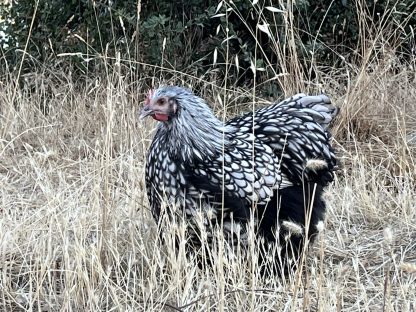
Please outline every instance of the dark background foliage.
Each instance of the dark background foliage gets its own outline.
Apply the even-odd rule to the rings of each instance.
[[[87,0],[39,0],[23,68],[26,72],[44,63],[64,67],[70,65],[79,73],[95,73],[102,68],[104,58],[107,64],[112,63],[117,53],[125,60],[157,65],[199,75],[215,75],[219,78],[226,76],[239,84],[250,85],[254,79],[249,65],[255,62],[257,67],[264,68],[264,73],[256,79],[265,79],[279,72],[276,47],[266,33],[258,30],[257,24],[267,21],[272,33],[284,50],[287,43],[287,15],[269,10],[264,7],[272,6],[293,16],[293,26],[298,30],[295,39],[299,55],[306,69],[310,64],[310,51],[314,51],[314,62],[323,66],[342,66],[343,61],[363,57],[361,50],[369,42],[363,42],[361,34],[363,28],[375,33],[386,19],[393,19],[400,28],[389,29],[383,44],[387,45],[398,38],[414,32],[416,21],[415,15],[416,5],[413,0],[405,0],[394,3],[390,1],[314,0],[295,0],[292,7],[283,7],[263,0],[256,3],[246,0],[236,0],[229,2],[198,0],[176,1],[143,0],[139,3],[135,0],[114,1],[102,0],[97,1]],[[1,14],[5,19],[1,28],[6,34],[8,47],[3,45],[1,70],[11,71],[18,66],[22,57],[35,9],[35,0],[19,0],[11,6],[0,5]],[[404,58],[414,52],[414,36],[409,36],[398,52]],[[139,71],[150,70],[144,66],[133,66]],[[260,45],[263,50],[262,54],[257,51]],[[212,65],[215,57],[216,65]]]

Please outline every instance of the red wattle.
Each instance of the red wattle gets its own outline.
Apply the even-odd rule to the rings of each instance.
[[[162,121],[167,121],[169,118],[169,116],[165,114],[157,114],[157,113],[153,115],[153,117],[155,120]]]

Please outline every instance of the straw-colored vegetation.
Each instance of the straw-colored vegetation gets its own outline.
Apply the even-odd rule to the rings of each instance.
[[[416,311],[416,91],[415,58],[403,63],[395,57],[395,47],[379,48],[382,31],[368,38],[368,49],[363,51],[361,61],[336,70],[314,68],[318,76],[312,81],[301,81],[291,74],[268,83],[280,83],[284,92],[325,90],[342,110],[332,127],[341,166],[335,181],[326,191],[328,210],[319,238],[307,253],[303,267],[285,278],[261,275],[256,264],[256,246],[253,240],[249,253],[232,255],[224,247],[211,252],[216,261],[212,267],[198,268],[194,259],[168,244],[162,245],[148,206],[143,184],[145,155],[155,125],[153,121],[139,122],[137,117],[146,89],[143,76],[133,83],[120,73],[117,63],[99,80],[74,81],[71,76],[47,71],[21,75],[22,84],[16,85],[17,73],[0,83],[0,311],[306,311]],[[254,90],[243,90],[233,86],[217,87],[215,81],[205,81],[204,95],[220,117],[226,111],[233,115],[251,108]],[[169,81],[155,79],[155,84],[202,85],[197,78],[178,73]],[[181,225],[168,225],[163,235],[168,236],[183,231]],[[281,58],[287,68],[294,68],[294,59]],[[155,76],[163,77],[163,70]]]

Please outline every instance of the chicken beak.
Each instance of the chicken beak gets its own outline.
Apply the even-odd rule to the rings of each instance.
[[[141,120],[154,113],[153,109],[149,106],[151,105],[145,105],[143,108],[139,117],[140,119]]]

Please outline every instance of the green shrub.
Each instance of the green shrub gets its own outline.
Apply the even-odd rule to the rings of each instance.
[[[258,70],[255,81],[265,81],[279,74],[307,75],[309,79],[313,78],[313,66],[343,66],[345,60],[352,61],[365,57],[364,49],[375,42],[366,42],[361,38],[374,38],[378,44],[395,46],[397,40],[404,42],[398,51],[405,59],[407,53],[413,53],[416,4],[411,0],[394,3],[389,1],[331,0],[296,0],[291,7],[284,7],[289,2],[280,2],[271,6],[268,1],[250,1],[246,0],[220,1],[191,0],[179,2],[150,0],[138,2],[134,0],[112,1],[72,0],[68,1],[50,0],[39,0],[35,15],[35,0],[18,0],[10,7],[0,3],[0,16],[7,16],[2,28],[9,38],[8,48],[3,49],[3,58],[9,65],[9,70],[15,68],[23,56],[22,50],[25,46],[33,16],[35,16],[27,51],[29,56],[25,56],[24,69],[29,70],[43,63],[65,66],[72,64],[82,73],[96,73],[97,69],[102,70],[103,63],[111,63],[118,51],[122,58],[153,65],[159,65],[202,75],[212,75],[220,80],[226,78],[241,85],[253,84],[253,64]],[[282,64],[293,59],[299,60],[300,67],[284,68]],[[147,69],[142,67],[141,72]]]

